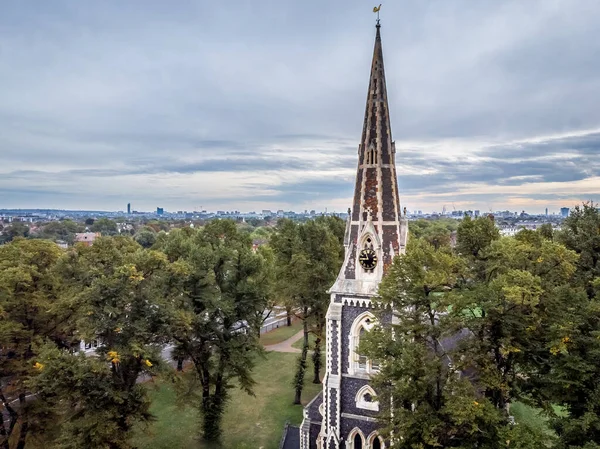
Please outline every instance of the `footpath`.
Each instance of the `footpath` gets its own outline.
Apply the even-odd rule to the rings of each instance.
[[[301,350],[296,348],[292,347],[292,345],[303,337],[303,332],[302,330],[297,333],[291,337],[284,341],[276,344],[264,346],[266,351],[271,351],[289,353],[301,353]]]

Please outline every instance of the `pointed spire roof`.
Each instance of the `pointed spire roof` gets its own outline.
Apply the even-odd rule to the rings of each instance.
[[[348,223],[346,245],[346,258],[338,279],[332,290],[361,293],[356,288],[364,293],[374,286],[365,286],[372,283],[376,288],[386,267],[391,263],[394,256],[404,253],[407,236],[407,222],[400,205],[395,163],[395,144],[392,139],[380,26],[378,21],[376,27],[376,33],[362,134],[358,152],[359,157],[353,202]],[[368,239],[368,245],[373,245],[379,255],[377,268],[371,272],[364,271],[358,263],[358,255]],[[351,287],[352,280],[361,280],[360,287]],[[347,286],[342,289],[340,282]]]

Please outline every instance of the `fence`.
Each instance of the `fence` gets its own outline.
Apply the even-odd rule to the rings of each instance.
[[[277,328],[282,327],[287,325],[287,316],[284,315],[283,317],[279,318],[272,322],[268,324],[263,325],[260,330],[261,334],[265,333]]]

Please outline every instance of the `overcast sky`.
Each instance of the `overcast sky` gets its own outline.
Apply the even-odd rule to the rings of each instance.
[[[201,207],[211,210],[309,209],[346,211],[351,202],[375,31],[374,3],[365,0],[127,1],[36,0],[27,2],[7,1],[0,2],[0,207],[124,210],[128,201],[136,210],[191,210]],[[401,200],[410,210],[458,209],[552,211],[586,200],[600,200],[600,2],[596,0],[393,0],[381,6],[382,37]]]

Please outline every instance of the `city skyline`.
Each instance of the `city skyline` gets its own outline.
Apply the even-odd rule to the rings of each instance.
[[[92,6],[60,1],[35,5],[7,4],[0,7],[0,73],[7,96],[0,105],[0,208],[36,208],[122,210],[129,201],[137,210],[189,210],[200,205],[211,210],[313,209],[345,211],[350,206],[366,94],[364,77],[370,63],[374,17],[367,2],[262,2],[259,6],[235,1],[222,5],[205,2],[185,2],[176,10],[158,2],[105,3]],[[383,5],[381,12],[387,79],[398,170],[401,204],[411,210],[472,209],[542,212],[597,199],[600,191],[600,123],[598,61],[590,57],[600,51],[594,31],[600,23],[600,3],[585,0],[484,3],[457,1],[424,3],[415,1]]]

